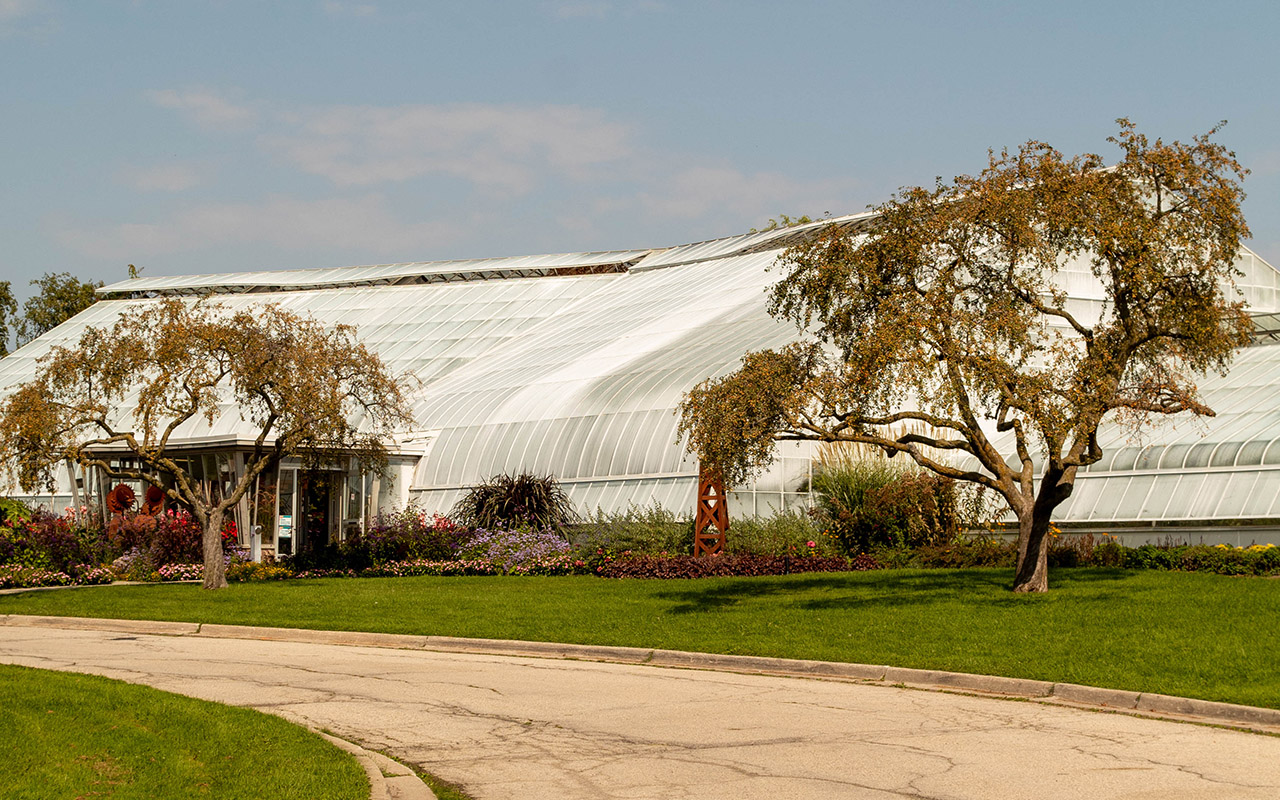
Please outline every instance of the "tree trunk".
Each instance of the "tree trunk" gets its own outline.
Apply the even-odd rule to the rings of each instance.
[[[210,511],[205,522],[203,535],[204,575],[203,588],[211,590],[227,588],[221,532],[224,516],[222,511]]]
[[[1038,502],[1033,504],[1031,509],[1020,516],[1019,527],[1018,558],[1013,587],[1015,593],[1048,592],[1048,570],[1047,559],[1049,546],[1048,537],[1050,527],[1052,508],[1045,508]]]

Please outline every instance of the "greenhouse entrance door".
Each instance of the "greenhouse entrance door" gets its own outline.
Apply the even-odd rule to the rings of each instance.
[[[344,473],[320,470],[308,470],[295,467],[282,467],[279,472],[277,501],[278,507],[275,554],[281,556],[291,556],[303,552],[321,549],[337,538]]]
[[[338,520],[338,505],[341,495],[335,484],[342,478],[341,474],[327,471],[299,471],[301,511],[301,540],[294,545],[301,550],[319,550],[336,539]]]

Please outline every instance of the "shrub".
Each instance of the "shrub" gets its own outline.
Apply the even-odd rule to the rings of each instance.
[[[958,514],[958,495],[954,480],[919,469],[905,458],[891,460],[868,449],[846,448],[827,448],[819,455],[811,485],[817,500],[817,509],[844,552],[852,554],[885,547],[915,547],[932,545],[955,538],[962,526]]]
[[[910,561],[911,566],[923,568],[1013,567],[1016,563],[1017,544],[992,537],[976,537],[968,539],[961,538],[946,544],[927,545],[915,549]]]
[[[575,521],[576,515],[568,496],[554,477],[522,473],[518,475],[503,474],[494,476],[483,483],[472,488],[455,506],[449,516],[468,527],[488,529],[527,527],[546,529],[559,529]]]
[[[692,520],[665,509],[655,501],[652,505],[642,508],[632,504],[625,512],[605,513],[597,508],[595,516],[571,528],[567,534],[574,549],[585,555],[601,550],[616,552],[627,551],[650,554],[669,553],[691,553],[693,540]]]
[[[767,518],[745,518],[731,521],[725,546],[726,552],[772,556],[810,556],[834,557],[841,554],[840,544],[829,532],[825,530],[806,511],[788,510]]]
[[[1095,564],[1095,552],[1098,546],[1092,534],[1059,534],[1055,526],[1055,535],[1051,537],[1049,542],[1048,563],[1051,568],[1068,568]]]
[[[134,547],[111,563],[111,569],[121,579],[131,581],[145,581],[152,580],[157,568],[149,553],[138,547]]]
[[[228,565],[225,578],[229,581],[260,581],[281,580],[293,577],[293,572],[285,566],[267,562],[239,562]]]
[[[1155,569],[1166,570],[1175,569],[1178,562],[1177,553],[1178,547],[1163,545],[1146,544],[1135,548],[1126,548],[1124,566],[1129,569]]]
[[[149,531],[150,539],[145,541],[154,562],[160,565],[174,563],[203,561],[203,531],[193,516],[185,510],[168,511],[153,518],[154,522]],[[223,532],[225,547],[228,528],[233,528],[234,523],[229,521]],[[148,518],[141,515],[134,520]]]
[[[0,498],[0,524],[9,524],[10,527],[30,519],[32,515],[32,509],[22,502],[13,498]]]
[[[1169,563],[1174,565],[1168,568],[1189,571],[1205,571],[1228,575],[1270,575],[1280,572],[1280,549],[1270,544],[1238,548],[1223,544],[1214,546],[1200,545],[1165,547],[1157,545],[1145,545],[1137,550],[1151,548],[1143,557],[1153,559],[1152,551],[1164,550]]]
[[[1112,537],[1094,545],[1090,563],[1094,566],[1111,567],[1124,567],[1126,556],[1126,548]]]
[[[0,562],[53,571],[66,571],[77,563],[101,563],[109,558],[110,549],[98,530],[88,526],[74,514],[59,516],[38,508],[26,519],[13,516],[0,525]]]
[[[153,516],[140,513],[113,518],[108,528],[108,536],[117,553],[141,553],[156,567],[167,564],[200,563],[203,559],[203,531],[199,523],[189,511],[180,508],[167,510]],[[234,520],[227,518],[221,530],[224,550],[234,549],[237,545],[237,532]]]
[[[344,545],[344,554],[350,568],[360,569],[380,562],[412,560],[441,560],[453,557],[469,537],[468,532],[448,518],[437,514],[429,515],[413,505],[399,512],[380,514],[373,519],[366,532],[348,540]],[[358,563],[362,549],[368,563]]]

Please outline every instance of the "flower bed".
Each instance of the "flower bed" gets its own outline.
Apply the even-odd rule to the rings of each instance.
[[[460,559],[458,560],[416,560],[389,562],[371,567],[360,572],[360,577],[448,576],[469,575],[499,575],[504,574],[501,567],[488,560],[472,559]]]
[[[681,579],[728,576],[764,576],[803,573],[861,571],[880,568],[878,562],[869,556],[861,555],[852,560],[836,557],[804,556],[791,557],[744,554],[724,554],[716,556],[634,556],[608,561],[598,568],[597,574],[609,578],[636,578]]]
[[[115,577],[109,568],[86,565],[78,565],[69,571],[39,569],[13,564],[0,566],[0,589],[58,586],[99,585],[111,583]]]
[[[155,573],[160,581],[176,581],[203,580],[203,564],[185,563],[183,564],[167,564],[158,568]]]

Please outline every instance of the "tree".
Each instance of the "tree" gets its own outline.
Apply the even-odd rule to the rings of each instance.
[[[11,332],[15,329],[17,305],[11,291],[11,285],[9,281],[0,281],[0,358],[8,354],[8,346]]]
[[[132,478],[161,488],[169,498],[187,505],[202,527],[206,589],[226,587],[220,534],[224,518],[267,467],[288,456],[302,455],[312,463],[354,456],[365,466],[381,470],[386,462],[385,435],[410,421],[402,385],[374,354],[356,340],[354,328],[342,325],[327,329],[313,319],[300,317],[274,304],[234,311],[204,300],[191,303],[168,299],[128,309],[110,329],[87,328],[75,347],[55,347],[41,361],[37,374],[0,404],[0,443],[11,456],[11,466],[24,489],[52,484],[55,469],[67,458],[117,478]],[[210,425],[224,413],[236,413],[258,431],[242,473],[225,497],[200,484],[175,456],[172,439],[183,424],[203,420]],[[104,448],[124,447],[138,464],[126,469],[112,462]],[[128,418],[119,411],[127,397],[135,409]]]
[[[35,339],[92,305],[98,299],[94,291],[102,286],[102,282],[81,281],[68,273],[47,273],[39,279],[31,281],[31,285],[39,287],[39,293],[29,298],[23,305],[23,315],[17,319],[15,329],[18,346]]]
[[[1248,341],[1250,321],[1234,287],[1234,262],[1248,230],[1241,212],[1243,170],[1231,152],[1211,140],[1218,127],[1188,144],[1151,142],[1123,118],[1113,138],[1123,157],[1109,169],[1096,154],[1068,158],[1035,140],[1013,152],[990,153],[986,170],[933,188],[906,188],[881,207],[871,232],[853,237],[834,227],[784,253],[779,263],[786,275],[770,292],[770,314],[793,322],[809,336],[780,350],[749,353],[735,373],[697,386],[683,399],[681,429],[698,455],[734,484],[771,460],[774,439],[867,442],[943,475],[985,486],[1004,497],[1018,521],[1018,559],[1013,588],[1019,592],[1047,591],[1047,536],[1054,510],[1071,495],[1078,469],[1102,458],[1096,432],[1107,418],[1138,426],[1156,414],[1214,414],[1198,397],[1195,377],[1210,370],[1224,373],[1236,349]],[[1058,275],[1072,259],[1087,262],[1103,299],[1089,313],[1069,302]]]

